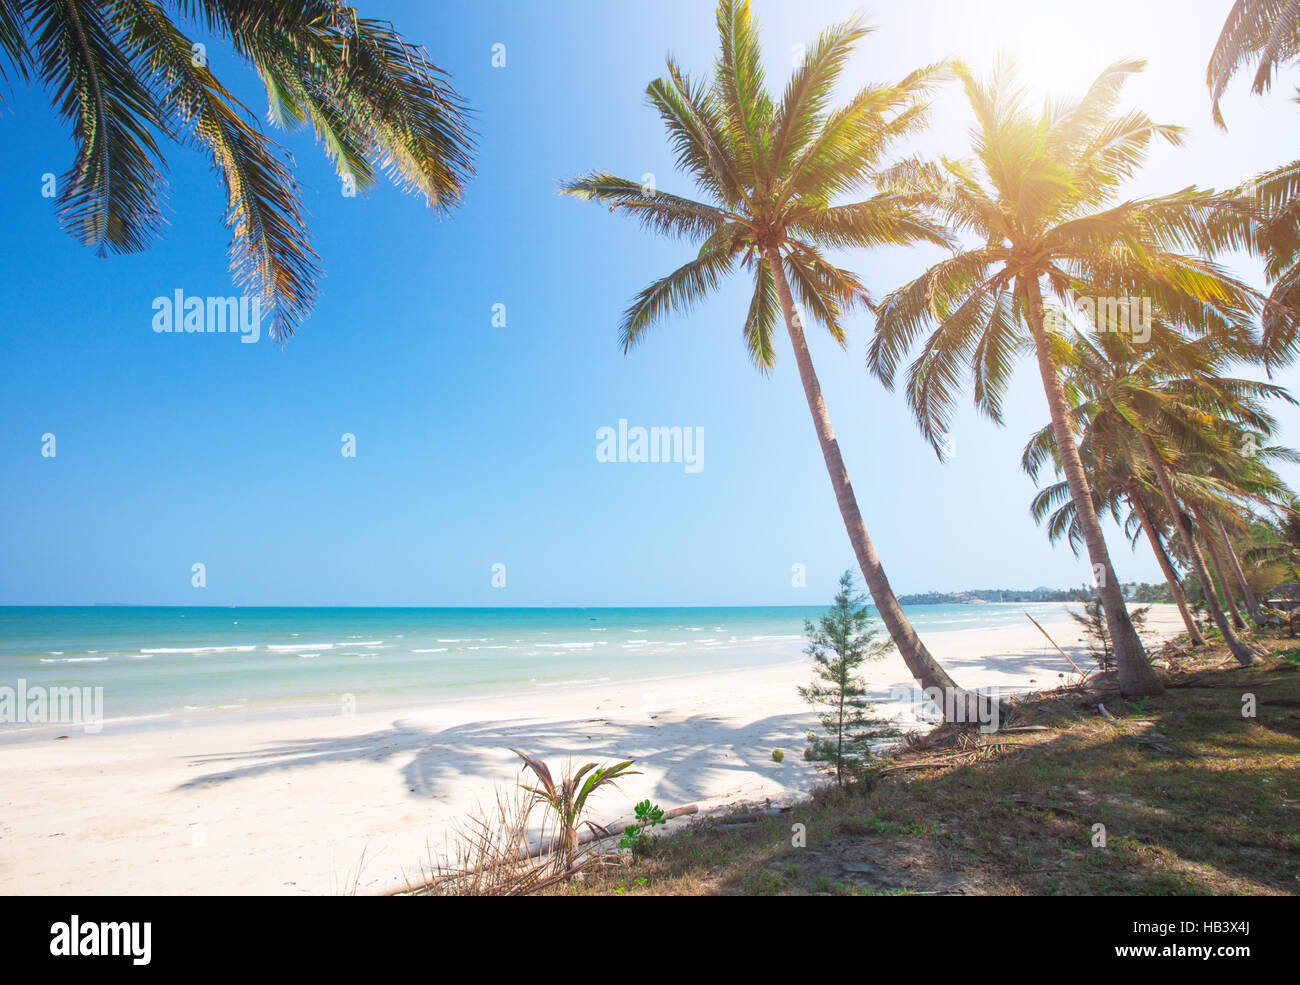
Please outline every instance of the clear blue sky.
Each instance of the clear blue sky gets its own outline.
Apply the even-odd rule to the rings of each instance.
[[[478,175],[461,210],[443,222],[389,186],[349,199],[306,132],[279,137],[294,153],[324,274],[317,311],[285,348],[223,336],[154,335],[150,324],[157,295],[231,295],[222,191],[200,154],[170,147],[170,228],[146,254],[99,260],[59,229],[39,176],[67,170],[73,148],[40,89],[16,89],[0,113],[4,357],[0,370],[0,603],[710,603],[823,602],[852,559],[785,339],[770,379],[751,369],[739,334],[749,290],[738,280],[689,316],[668,321],[628,357],[616,345],[617,318],[636,290],[689,257],[689,245],[649,239],[632,223],[555,193],[556,180],[597,166],[687,192],[643,91],[670,51],[694,74],[710,68],[715,44],[710,3],[617,4],[496,2],[457,5],[360,1],[363,14],[389,18],[450,72],[479,115]],[[1294,157],[1300,120],[1285,83],[1270,99],[1251,98],[1242,79],[1224,104],[1232,131],[1214,131],[1203,81],[1205,63],[1229,2],[965,3],[932,0],[865,8],[880,30],[863,44],[848,73],[853,86],[954,54],[985,68],[1000,48],[1022,58],[1030,84],[1076,91],[1111,60],[1137,54],[1152,63],[1129,97],[1158,119],[1191,127],[1190,148],[1158,151],[1136,193],[1228,183]],[[916,433],[901,395],[886,393],[862,368],[870,317],[856,316],[847,353],[816,336],[813,353],[864,516],[898,591],[1081,584],[1088,569],[1064,547],[1052,549],[1026,512],[1033,485],[1017,469],[1021,445],[1047,417],[1034,366],[1023,363],[1001,431],[967,410],[956,423],[956,458],[941,466]],[[618,422],[703,427],[705,469],[597,462],[595,431]],[[855,10],[853,4],[757,2],[772,84],[783,85],[793,47]],[[916,250],[841,257],[879,294],[915,274],[931,258]],[[945,94],[920,149],[964,153],[966,117],[956,93]],[[217,74],[260,112],[265,102],[248,69],[217,45],[208,51]],[[1157,580],[1155,562],[1112,537],[1121,577]],[[207,589],[190,587],[192,563],[207,565]],[[357,435],[357,458],[340,455],[342,433]],[[491,588],[491,565],[506,564],[507,587]],[[793,563],[807,565],[807,588],[791,587]],[[1283,413],[1287,440],[1295,444],[1300,415]],[[57,458],[39,454],[45,432],[57,435]],[[506,44],[506,68],[491,66],[495,43]],[[495,303],[506,304],[507,326],[492,327]]]

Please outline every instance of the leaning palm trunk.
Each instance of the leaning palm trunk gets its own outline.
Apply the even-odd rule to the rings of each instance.
[[[1156,530],[1149,512],[1138,496],[1130,496],[1129,500],[1133,508],[1170,588],[1171,595],[1188,632],[1189,640],[1193,646],[1203,645],[1206,640],[1191,615],[1181,583]]]
[[[1068,419],[1067,404],[1051,354],[1051,343],[1046,330],[1042,301],[1037,280],[1028,280],[1024,291],[1039,369],[1048,403],[1058,451],[1092,566],[1109,633],[1113,643],[1120,691],[1128,697],[1163,694],[1164,687],[1152,668],[1130,619],[1109,555],[1091,495],[1089,485]]]
[[[978,697],[958,686],[933,657],[918,636],[894,594],[865,526],[833,430],[779,254],[771,245],[765,251],[792,345],[801,380],[839,508],[859,565],[878,612],[909,670],[924,690],[937,689],[944,697],[940,709],[947,719],[950,711],[967,721],[979,720]]]
[[[1234,574],[1243,597],[1248,612],[1256,627],[1262,627],[1264,623],[1263,614],[1260,608],[1258,600],[1251,589],[1243,571],[1240,561],[1224,526],[1221,520],[1216,525],[1224,550],[1225,556]]]
[[[1195,515],[1196,523],[1203,532],[1204,553],[1208,556],[1215,580],[1233,626],[1237,630],[1245,629],[1246,625],[1240,613],[1232,586],[1227,578],[1226,569],[1220,547],[1215,538],[1213,529],[1201,512],[1197,511]]]
[[[1206,604],[1211,617],[1234,657],[1245,666],[1259,662],[1258,658],[1235,633],[1217,600],[1213,584],[1207,570],[1205,560],[1192,532],[1190,520],[1180,506],[1163,459],[1147,433],[1141,433],[1140,437],[1143,448],[1154,473],[1166,504],[1166,508],[1173,519],[1194,574],[1202,586]]]

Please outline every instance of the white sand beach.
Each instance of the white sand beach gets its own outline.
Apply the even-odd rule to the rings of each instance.
[[[44,736],[0,746],[0,893],[17,894],[378,894],[402,886],[442,844],[454,821],[516,779],[518,762],[507,747],[516,746],[551,763],[634,758],[642,773],[594,800],[593,820],[606,821],[629,814],[632,804],[647,797],[665,807],[697,803],[704,809],[739,800],[787,800],[807,791],[819,776],[801,754],[813,716],[794,690],[810,676],[805,662],[644,682],[578,686],[437,705],[416,712],[364,710],[347,716],[211,723],[153,730],[71,731],[65,740]],[[927,643],[961,685],[1026,690],[1053,687],[1072,669],[1026,619],[1023,629],[938,633]],[[889,703],[890,689],[912,683],[900,659],[894,654],[867,671],[886,711],[912,721],[911,709]],[[1147,628],[1161,639],[1182,631],[1174,606],[1153,606]],[[1061,644],[1078,655],[1077,627],[1057,622],[1046,627]],[[772,761],[774,748],[785,750],[784,763]]]

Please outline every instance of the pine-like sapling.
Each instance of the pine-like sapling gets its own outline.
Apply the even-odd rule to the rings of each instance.
[[[817,622],[805,621],[805,633],[810,641],[804,652],[814,659],[814,682],[798,689],[801,698],[816,709],[824,735],[809,732],[811,759],[820,762],[840,786],[860,773],[865,762],[871,757],[871,742],[899,733],[887,721],[876,716],[859,671],[864,663],[882,658],[893,647],[890,641],[877,642],[878,631],[871,627],[871,617],[864,596],[856,590],[852,572],[847,570],[839,581],[839,589],[830,608]]]
[[[1108,672],[1116,669],[1113,650],[1107,628],[1103,607],[1097,594],[1085,585],[1082,589],[1072,591],[1075,597],[1083,606],[1083,613],[1069,612],[1071,618],[1082,627],[1083,641],[1087,644],[1090,654],[1102,672]],[[1135,630],[1140,637],[1144,636],[1146,619],[1150,609],[1150,605],[1129,609],[1130,618]]]

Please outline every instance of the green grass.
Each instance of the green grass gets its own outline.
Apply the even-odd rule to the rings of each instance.
[[[927,747],[903,752],[889,764],[919,764],[960,754],[966,761],[882,775],[847,791],[826,790],[785,813],[747,826],[720,828],[714,818],[658,839],[647,857],[597,867],[563,893],[621,894],[892,895],[909,893],[1171,895],[1294,894],[1300,891],[1300,664],[1300,650],[1278,632],[1257,638],[1282,658],[1260,667],[1220,669],[1222,652],[1187,661],[1164,696],[1129,703],[1113,692],[1045,692],[1017,706],[1010,725],[1041,724],[1049,729],[988,735],[947,725],[930,736]],[[1245,694],[1256,696],[1256,718],[1242,717]],[[792,827],[806,827],[806,848],[792,845]],[[1094,710],[1099,699],[1116,718],[1110,722]],[[1104,825],[1105,845],[1095,845],[1095,825]]]

